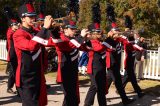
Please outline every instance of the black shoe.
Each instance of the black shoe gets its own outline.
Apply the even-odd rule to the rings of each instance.
[[[20,95],[18,91],[15,91],[17,97],[20,97]]]
[[[16,96],[19,97],[20,97],[20,94],[18,92]]]
[[[115,91],[116,93],[117,94],[119,95],[119,94],[118,90]]]
[[[8,71],[4,72],[7,74],[5,75],[9,75],[9,72]]]
[[[122,102],[124,106],[125,106],[135,101],[135,99],[127,99],[123,101]]]
[[[50,85],[46,85],[46,88],[49,89],[52,87]]]
[[[93,105],[84,104],[84,106],[91,106]]]
[[[111,102],[111,100],[109,99],[105,100],[108,102]]]
[[[14,94],[18,94],[17,90],[16,92],[15,90]]]
[[[7,93],[16,94],[11,88],[9,89],[7,89]]]
[[[140,93],[139,92],[138,97],[141,98],[146,95],[145,94],[145,93]]]

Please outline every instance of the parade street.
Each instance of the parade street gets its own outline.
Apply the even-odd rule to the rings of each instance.
[[[7,84],[7,78],[6,74],[2,71],[0,73],[0,106],[21,106],[20,100],[17,96],[10,94],[6,92]],[[52,76],[47,76],[47,84],[50,84],[52,88],[48,89],[48,106],[61,106],[61,105],[63,101],[63,92],[60,86],[61,85],[56,84],[55,82],[55,78],[50,77]],[[134,98],[137,100],[128,106],[160,106],[160,96],[154,94],[154,92],[150,92],[142,98],[140,99],[139,100],[135,93],[133,93],[133,90],[127,90],[127,94],[130,98]],[[107,102],[108,106],[123,106],[121,102],[121,100],[118,94],[116,94],[115,86],[113,84],[110,90],[109,89],[109,94],[105,97],[107,97]],[[81,80],[80,83],[80,95],[81,101],[79,106],[83,106],[84,104],[83,102],[85,98],[87,92],[89,88],[89,80]],[[155,87],[148,88],[148,89],[152,89],[156,88],[159,89],[159,92],[159,93],[156,94],[160,94],[160,90],[160,86],[153,86]],[[96,96],[94,106],[98,106],[97,98]],[[84,77],[83,75],[82,79]],[[155,92],[158,92],[158,89],[157,91]],[[144,82],[143,80],[142,82]],[[146,88],[146,92],[147,90]],[[148,90],[149,91],[151,90]]]

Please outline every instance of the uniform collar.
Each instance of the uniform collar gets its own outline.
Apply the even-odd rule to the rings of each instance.
[[[76,37],[71,37],[64,35],[69,39],[74,39]]]
[[[32,33],[33,29],[32,27],[28,28],[27,28],[23,26],[22,25],[22,29],[30,33]]]

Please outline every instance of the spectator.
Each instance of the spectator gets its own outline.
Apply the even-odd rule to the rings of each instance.
[[[78,67],[80,74],[81,72],[84,76],[87,70],[88,58],[88,54],[89,53],[85,52],[80,51],[81,57],[80,55]]]
[[[139,80],[143,79],[143,69],[144,59],[146,59],[146,55],[147,51],[146,53],[147,46],[145,42],[144,43],[144,38],[139,36],[139,34],[134,34],[135,42],[136,44],[145,49],[142,51],[136,51],[135,60],[135,71],[137,75],[137,77]]]

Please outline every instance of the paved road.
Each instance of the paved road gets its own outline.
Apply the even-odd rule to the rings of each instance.
[[[6,93],[7,80],[7,76],[2,72],[0,72],[0,106],[21,106],[20,100],[17,96]],[[52,88],[48,89],[48,106],[61,106],[63,99],[63,93],[61,88],[59,84],[58,86],[53,79],[54,78],[47,78],[47,83],[51,85],[51,87]],[[132,98],[135,98],[136,100],[135,102],[129,105],[130,106],[160,106],[160,97],[156,97],[153,95],[145,95],[143,98],[139,99],[138,98],[135,93],[128,92],[127,95]],[[108,106],[123,106],[121,102],[121,100],[119,96],[115,93],[115,89],[113,85],[112,86],[109,92],[110,93],[106,96],[107,98],[107,102]],[[83,102],[85,98],[86,93],[89,87],[89,85],[88,81],[82,81],[80,84],[80,93],[81,99],[80,106],[83,106]],[[94,106],[98,106],[97,99],[95,99],[95,101]]]

